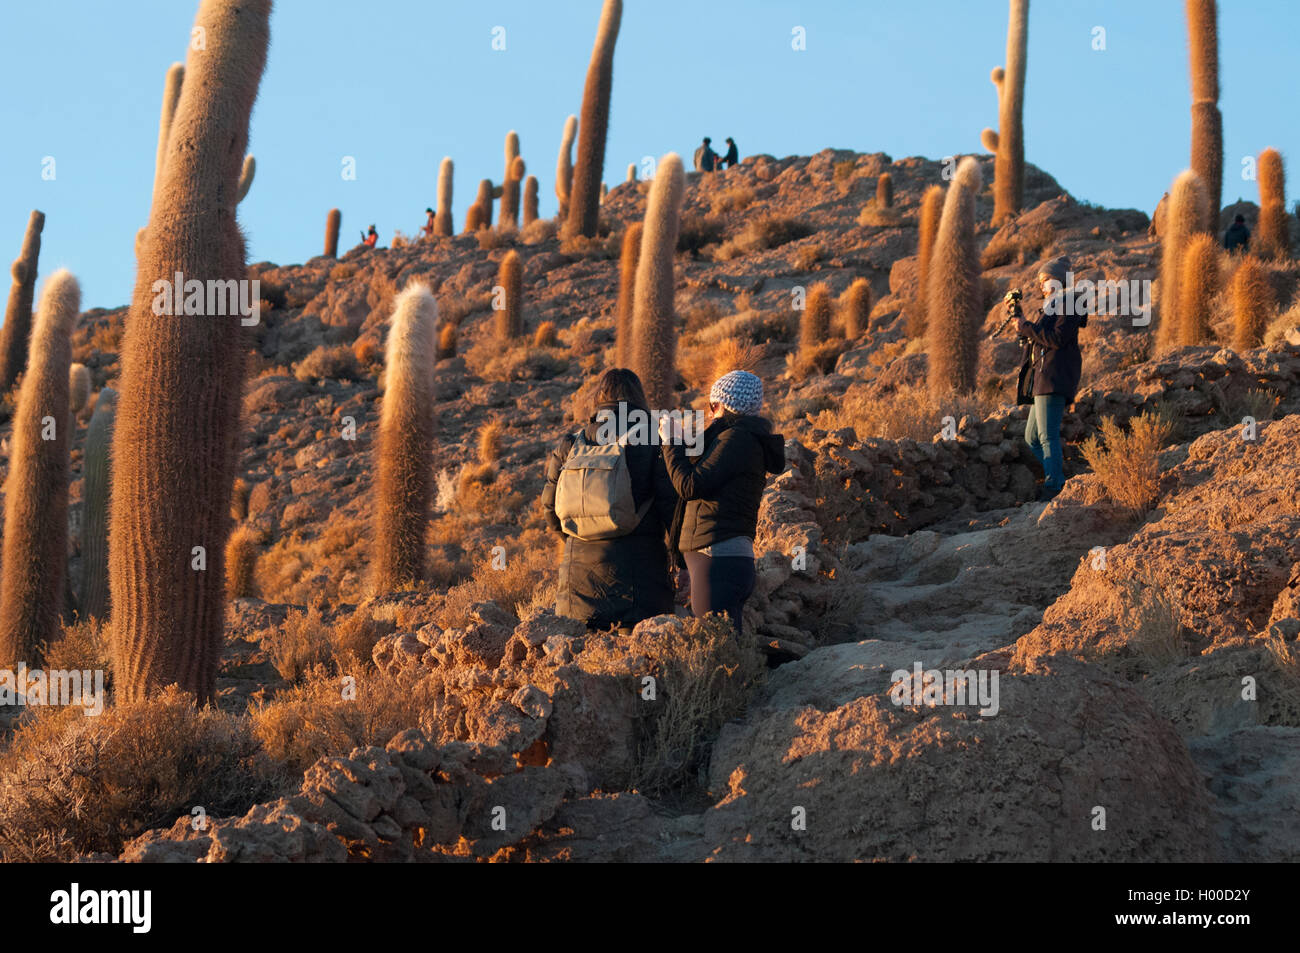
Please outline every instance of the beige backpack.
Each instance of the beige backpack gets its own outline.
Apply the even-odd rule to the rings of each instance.
[[[608,445],[589,444],[581,430],[574,434],[574,442],[558,478],[555,500],[555,510],[564,533],[582,540],[603,540],[626,535],[635,530],[651,505],[651,499],[639,508],[635,506],[623,439]]]

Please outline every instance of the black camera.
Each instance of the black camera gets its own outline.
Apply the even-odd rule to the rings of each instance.
[[[1018,288],[1014,288],[1007,292],[1004,298],[1005,302],[1018,302],[1022,300],[1022,291]]]

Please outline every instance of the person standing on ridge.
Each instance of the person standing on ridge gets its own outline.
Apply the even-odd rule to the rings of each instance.
[[[702,144],[696,151],[694,155],[695,169],[701,172],[716,172],[719,156],[711,149],[711,137],[705,137]]]
[[[1230,252],[1240,251],[1244,253],[1249,251],[1250,231],[1245,224],[1244,215],[1238,214],[1235,218],[1233,224],[1226,230],[1223,241],[1224,249]]]
[[[426,208],[426,223],[421,230],[422,236],[426,238],[432,237],[434,233],[436,214],[432,208]]]

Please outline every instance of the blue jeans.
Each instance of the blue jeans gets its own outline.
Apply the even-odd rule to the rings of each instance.
[[[1046,475],[1043,487],[1058,490],[1064,485],[1063,462],[1060,429],[1066,402],[1065,397],[1060,395],[1036,395],[1026,423],[1025,440],[1043,467]]]

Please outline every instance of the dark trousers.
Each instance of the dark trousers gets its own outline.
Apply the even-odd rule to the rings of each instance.
[[[741,556],[711,557],[695,552],[683,552],[683,556],[686,562],[690,580],[690,597],[693,616],[701,617],[711,612],[724,612],[733,621],[738,637],[742,631],[742,610],[744,604],[753,591],[756,578],[753,558]]]

